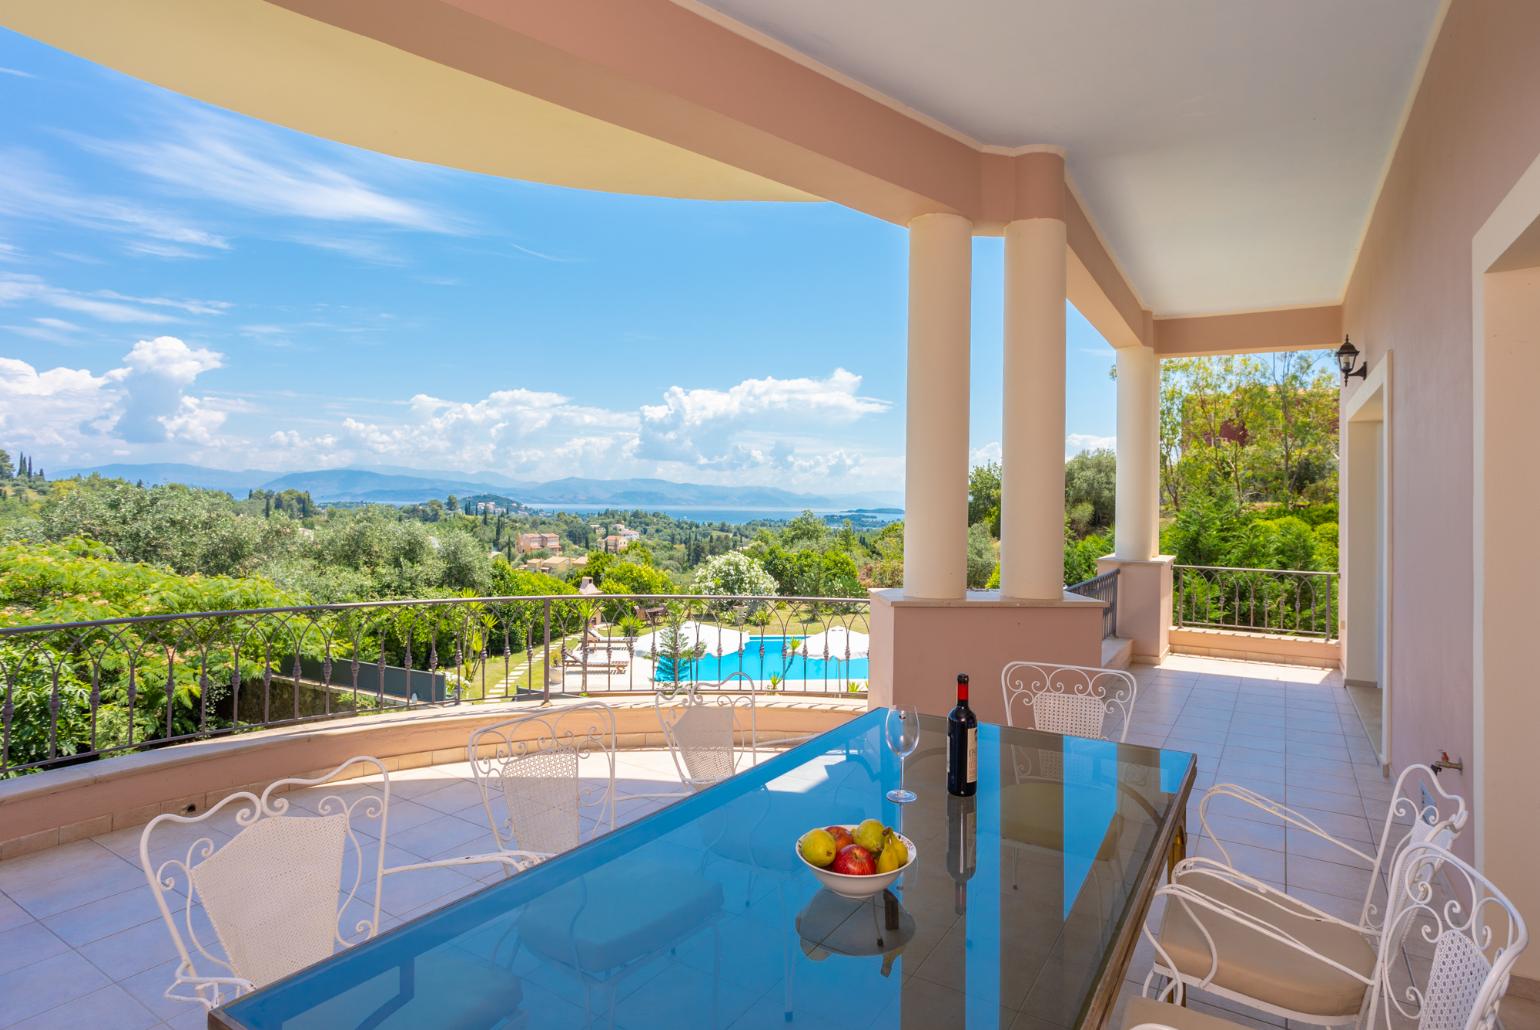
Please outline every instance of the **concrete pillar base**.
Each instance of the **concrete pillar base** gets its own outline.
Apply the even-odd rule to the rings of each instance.
[[[1119,570],[1116,636],[1132,641],[1132,661],[1141,664],[1157,664],[1169,654],[1172,613],[1174,556],[1161,555],[1149,560],[1130,560],[1109,556],[1098,559],[1098,574]]]
[[[956,674],[967,673],[971,680],[971,704],[982,722],[1005,722],[1000,677],[1006,663],[1016,660],[1094,666],[1100,664],[1103,602],[1065,593],[1058,599],[1040,600],[1003,598],[998,591],[970,591],[964,599],[936,600],[907,597],[899,590],[872,590],[869,705],[911,704],[928,714],[945,715],[955,704]]]

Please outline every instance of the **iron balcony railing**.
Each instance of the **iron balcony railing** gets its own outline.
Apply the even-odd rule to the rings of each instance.
[[[1103,610],[1103,640],[1116,636],[1117,617],[1119,570],[1114,569],[1068,587],[1068,591],[1082,596],[1107,602],[1106,606]]]
[[[1175,565],[1174,570],[1173,625],[1179,628],[1191,627],[1294,636],[1332,641],[1337,638],[1339,573],[1327,571],[1277,570],[1203,566]]]
[[[423,599],[173,614],[61,624],[0,627],[0,777],[142,749],[278,726],[425,707],[599,693],[661,690],[671,694],[686,684],[714,685],[741,670],[765,692],[865,695],[869,606],[867,598],[572,594],[564,595]]]

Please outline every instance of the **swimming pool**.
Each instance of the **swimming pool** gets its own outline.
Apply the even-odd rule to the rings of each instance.
[[[864,682],[869,678],[867,658],[807,657],[794,653],[787,656],[788,644],[800,645],[804,636],[767,636],[749,637],[742,650],[720,656],[708,655],[681,662],[679,680],[693,682],[715,682],[739,672],[745,673],[760,686],[768,685],[772,676],[782,680],[808,680],[831,683]],[[655,678],[659,681],[673,680],[671,658],[661,657],[656,660]]]

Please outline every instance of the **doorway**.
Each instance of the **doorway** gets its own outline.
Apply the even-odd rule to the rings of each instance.
[[[1347,400],[1343,444],[1347,460],[1343,491],[1346,546],[1341,608],[1345,623],[1344,682],[1383,767],[1390,766],[1391,690],[1388,638],[1391,623],[1389,494],[1391,468],[1389,423],[1392,353],[1384,353],[1358,390]]]
[[[1540,477],[1533,448],[1540,437],[1540,406],[1534,401],[1534,385],[1540,377],[1540,162],[1538,158],[1494,211],[1472,243],[1474,432],[1473,467],[1473,654],[1474,750],[1468,775],[1474,779],[1473,817],[1477,865],[1506,888],[1519,909],[1533,921],[1540,912],[1540,879],[1533,875],[1534,856],[1540,852],[1540,801],[1533,787],[1536,731],[1540,729],[1540,695],[1534,691],[1536,584],[1540,579],[1540,553],[1532,544],[1535,514],[1540,508]],[[1540,979],[1540,960],[1525,956],[1514,970],[1521,976]]]

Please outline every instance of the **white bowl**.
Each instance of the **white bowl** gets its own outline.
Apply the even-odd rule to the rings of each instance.
[[[826,889],[842,897],[858,900],[880,893],[892,885],[917,861],[918,854],[915,844],[908,838],[895,830],[895,834],[908,850],[908,862],[897,870],[869,875],[854,875],[838,873],[829,868],[816,866],[801,855],[800,840],[792,845],[798,859],[807,867]],[[853,832],[856,824],[844,824],[844,828]]]

